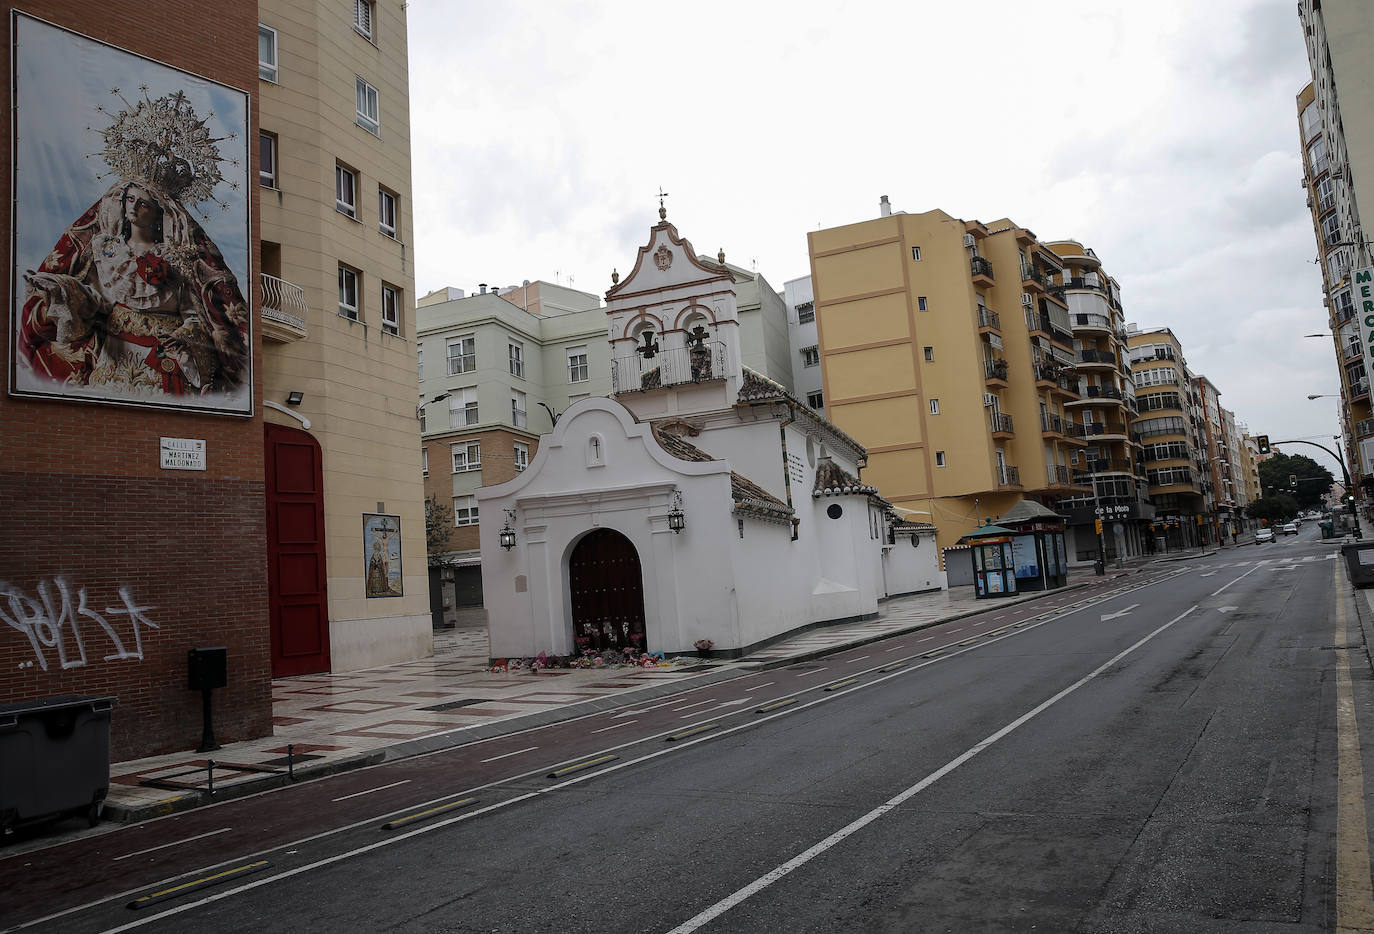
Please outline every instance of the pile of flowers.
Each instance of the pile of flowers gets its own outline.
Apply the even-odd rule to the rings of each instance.
[[[529,671],[536,674],[545,669],[594,669],[635,667],[644,669],[659,667],[667,668],[678,664],[681,660],[676,658],[668,659],[660,652],[644,652],[634,647],[627,647],[620,649],[606,649],[599,651],[588,648],[583,650],[580,655],[570,656],[549,655],[542,652],[532,658],[518,658],[496,659],[489,670],[494,673]]]

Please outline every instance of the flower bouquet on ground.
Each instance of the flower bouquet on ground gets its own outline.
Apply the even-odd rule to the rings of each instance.
[[[714,645],[713,639],[705,638],[695,640],[694,646],[701,657],[709,657],[711,650]]]

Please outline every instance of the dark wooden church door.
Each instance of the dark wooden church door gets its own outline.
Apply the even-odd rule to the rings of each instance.
[[[643,589],[640,563],[634,546],[624,535],[605,528],[592,531],[574,547],[569,563],[569,573],[574,636],[578,651],[632,648],[646,651]]]
[[[309,433],[290,427],[267,423],[265,427],[267,547],[272,673],[273,678],[330,671],[328,600],[327,596],[321,446]]]

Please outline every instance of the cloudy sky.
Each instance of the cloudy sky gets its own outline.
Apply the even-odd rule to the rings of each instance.
[[[1338,428],[1338,400],[1305,398],[1340,388],[1331,341],[1301,336],[1326,330],[1315,241],[1303,197],[1295,96],[1309,78],[1295,5],[1285,0],[1159,0],[1078,6],[999,0],[960,5],[924,0],[816,3],[706,0],[686,7],[614,0],[456,4],[443,0],[410,0],[411,101],[418,294],[449,285],[461,288],[543,279],[598,293],[609,287],[612,267],[626,273],[656,216],[658,187],[667,190],[669,217],[698,249],[759,270],[775,288],[809,272],[805,232],[875,217],[880,194],[912,214],[938,208],[967,219],[1010,218],[1046,239],[1074,238],[1092,246],[1121,285],[1127,321],[1175,329],[1192,368],[1214,380],[1226,405],[1257,434],[1329,442]],[[1293,446],[1334,467],[1319,450]]]

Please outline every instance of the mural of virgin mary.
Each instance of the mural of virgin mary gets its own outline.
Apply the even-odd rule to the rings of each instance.
[[[250,308],[221,252],[187,208],[214,197],[214,188],[221,180],[217,142],[181,91],[153,99],[145,98],[119,112],[104,133],[104,157],[114,179],[102,196],[67,227],[40,266],[23,272],[25,291],[18,327],[18,355],[39,384],[95,390],[81,393],[125,401],[172,402],[240,395],[250,376]]]

